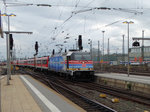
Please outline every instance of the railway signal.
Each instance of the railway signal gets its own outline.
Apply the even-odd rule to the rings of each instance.
[[[53,48],[52,55],[54,55],[55,54],[55,50]]]
[[[136,47],[141,45],[140,44],[138,41],[134,41],[136,42],[133,42],[132,46]]]
[[[79,50],[83,50],[82,41],[82,35],[79,35],[78,42],[78,44]]]
[[[10,50],[14,49],[13,48],[13,38],[12,34],[9,34],[10,42]]]
[[[36,56],[38,53],[38,42],[36,41],[35,46]]]

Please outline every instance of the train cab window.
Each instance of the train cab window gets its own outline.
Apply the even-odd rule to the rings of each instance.
[[[73,58],[75,58],[72,60],[91,60],[91,58],[90,54],[74,54]]]

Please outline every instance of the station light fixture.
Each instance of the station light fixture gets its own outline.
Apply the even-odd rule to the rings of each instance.
[[[125,24],[134,24],[134,22],[132,21],[127,22],[129,21],[127,21],[122,22]]]
[[[0,16],[16,16],[16,15],[12,13],[11,14],[3,13],[5,14],[1,14]]]

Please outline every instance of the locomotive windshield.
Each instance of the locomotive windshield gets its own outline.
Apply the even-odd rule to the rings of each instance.
[[[91,55],[88,53],[73,53],[72,56],[73,60],[91,60]]]

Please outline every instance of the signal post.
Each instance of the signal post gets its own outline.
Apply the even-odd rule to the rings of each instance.
[[[6,34],[6,47],[7,47],[7,85],[11,84],[9,83],[10,77],[11,77],[11,60],[10,59],[12,58],[10,57],[10,40],[9,40],[9,34],[13,34],[16,33],[16,34],[32,34],[32,32],[23,32],[23,31],[3,31],[3,33],[5,33]],[[13,46],[11,46],[12,48]],[[12,45],[14,45],[12,44]]]

